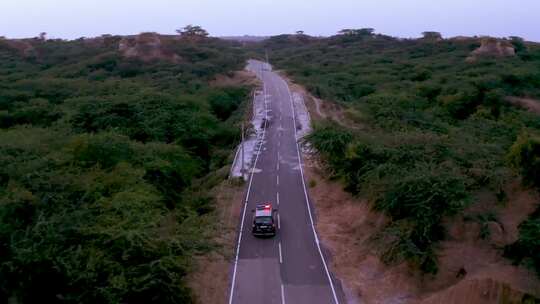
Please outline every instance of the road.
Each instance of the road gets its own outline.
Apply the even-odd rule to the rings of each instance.
[[[291,94],[287,84],[279,75],[272,71],[271,66],[259,61],[250,61],[248,68],[256,73],[263,83],[267,110],[267,121],[263,140],[256,157],[254,168],[250,174],[238,239],[236,256],[232,273],[232,280],[228,303],[248,304],[257,303],[308,303],[312,304],[323,303],[342,303],[343,294],[338,284],[329,271],[313,225],[313,211],[310,205],[301,164],[301,158],[296,138],[296,123]],[[278,233],[276,237],[263,239],[251,236],[252,211],[256,204],[268,201],[278,208]]]

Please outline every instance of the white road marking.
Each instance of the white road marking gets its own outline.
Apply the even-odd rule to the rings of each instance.
[[[281,284],[281,300],[282,304],[286,304],[285,303],[284,287],[283,284]]]
[[[276,166],[276,170],[279,171],[279,165],[280,163],[278,158]]]
[[[278,222],[278,229],[280,229],[280,217],[279,212],[277,216]]]
[[[280,203],[280,199],[279,192],[277,192],[277,198],[276,196],[277,203],[278,207]]]
[[[229,304],[232,304],[234,292],[234,288],[235,282],[238,263],[239,253],[242,236],[245,217],[248,202],[253,179],[254,170],[251,170],[251,174],[247,192],[246,195],[243,213],[242,216],[240,230],[237,244],[236,253],[233,272],[233,276],[231,284],[231,289],[229,299]],[[267,126],[267,113],[265,110],[265,119],[262,137],[262,140],[264,140]],[[259,146],[253,166],[255,168],[259,157],[262,146],[262,144]],[[265,93],[265,109],[267,105],[266,98],[266,86],[263,78],[263,90]]]
[[[283,262],[282,255],[282,251],[281,242],[278,243],[279,253],[279,263],[282,264]]]
[[[276,184],[279,185],[279,175],[276,175]]]
[[[315,229],[310,205],[304,178],[303,170],[298,141],[296,141],[297,135],[296,127],[294,127],[294,131],[298,161],[302,180],[303,189],[305,196],[305,200],[307,207],[311,225],[317,247],[330,285],[335,303],[339,304],[339,302],[328,268],[321,249],[319,239]],[[296,126],[296,115],[293,103],[292,95],[289,87],[285,80],[281,79],[286,86],[289,97],[291,107],[293,115],[293,126]]]

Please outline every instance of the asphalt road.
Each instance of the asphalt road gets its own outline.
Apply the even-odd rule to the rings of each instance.
[[[250,304],[255,303],[343,303],[341,289],[329,271],[313,225],[313,212],[309,202],[307,190],[304,179],[296,137],[294,110],[290,91],[285,81],[277,74],[271,71],[271,66],[259,61],[250,61],[248,68],[256,73],[263,82],[268,116],[263,141],[254,165],[255,168],[248,181],[248,188],[244,207],[242,211],[241,229],[238,238],[237,253],[232,274],[232,280],[228,303]],[[278,232],[275,238],[256,238],[250,233],[253,217],[251,210],[255,208],[256,204],[270,201],[278,210]]]

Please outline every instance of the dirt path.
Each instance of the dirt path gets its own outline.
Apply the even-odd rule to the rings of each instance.
[[[536,100],[531,98],[516,97],[510,96],[506,98],[509,102],[515,105],[519,106],[528,110],[532,112],[540,115],[540,100]]]

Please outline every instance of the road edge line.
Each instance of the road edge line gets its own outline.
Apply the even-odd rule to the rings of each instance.
[[[233,275],[229,296],[229,304],[232,304],[232,298],[233,300],[235,282],[237,269],[239,252],[242,236],[244,221],[252,183],[253,179],[254,170],[256,166],[263,144],[264,139],[266,134],[267,123],[268,119],[266,93],[266,86],[263,79],[263,91],[265,111],[265,120],[262,137],[261,138],[261,143],[258,148],[256,157],[252,167],[249,184],[248,187],[244,203],[244,207],[243,214],[240,227],[239,235],[237,244],[235,260],[234,264]],[[263,77],[263,73],[261,73],[261,80]]]
[[[280,77],[286,86],[289,97],[290,102],[293,113],[293,122],[296,148],[302,181],[306,204],[308,209],[308,213],[310,218],[311,225],[315,240],[326,274],[328,278],[334,299],[335,303],[339,304],[339,302],[329,270],[325,259],[321,249],[319,239],[315,229],[310,205],[304,178],[302,162],[298,141],[297,135],[296,124],[296,112],[294,108],[293,100],[291,92],[289,86],[285,80]]]

